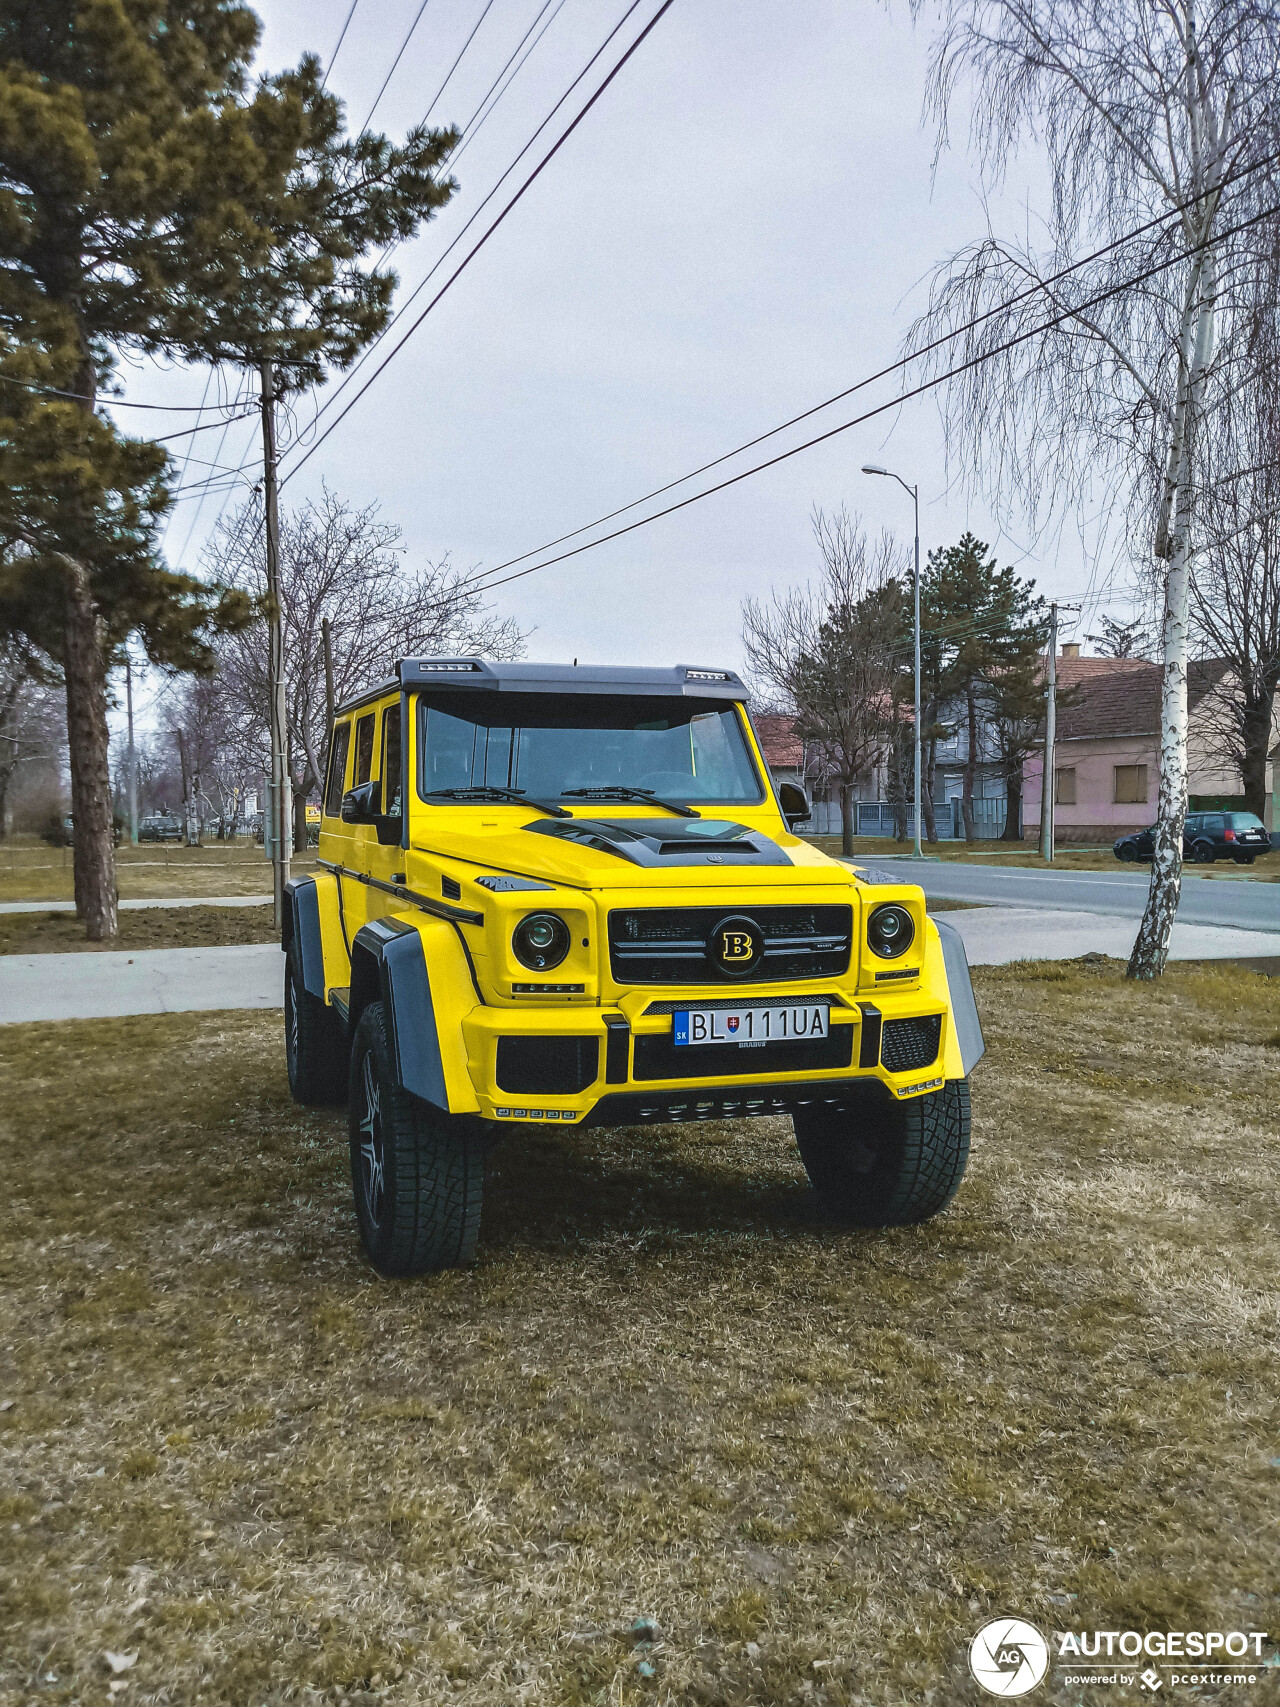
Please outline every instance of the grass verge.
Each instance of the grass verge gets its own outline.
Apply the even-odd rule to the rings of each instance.
[[[111,951],[128,952],[162,948],[232,946],[278,941],[270,906],[226,908],[193,906],[189,908],[163,908],[120,911],[118,936],[104,943],[87,942],[83,925],[70,912],[0,914],[0,955],[54,952]]]
[[[976,976],[991,1051],[975,1078],[971,1173],[950,1212],[923,1228],[853,1235],[817,1222],[785,1120],[614,1132],[538,1131],[496,1153],[477,1267],[400,1286],[376,1281],[354,1244],[342,1116],[289,1103],[276,1016],[213,1013],[0,1030],[0,1287],[0,1701],[107,1702],[106,1651],[138,1655],[115,1699],[253,1707],[287,1701],[529,1703],[873,1704],[978,1702],[963,1655],[987,1615],[1014,1609],[1050,1628],[1279,1628],[1274,1399],[1278,1374],[1274,1141],[1280,1058],[1274,987],[1263,978],[1178,967],[1152,988],[1098,965],[991,968]],[[1051,1680],[1039,1699],[1088,1702]]]
[[[174,897],[231,896],[271,893],[272,874],[261,848],[243,842],[190,848],[173,844],[143,844],[136,848],[124,846],[116,850],[117,883],[121,899],[161,899]],[[61,900],[73,898],[72,851],[32,841],[0,843],[0,900]],[[294,874],[315,869],[315,853],[293,857]]]

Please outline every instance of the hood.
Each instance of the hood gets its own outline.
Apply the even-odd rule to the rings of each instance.
[[[681,886],[718,890],[737,888],[746,879],[755,887],[829,884],[847,889],[856,875],[808,843],[788,834],[779,836],[735,821],[711,820],[576,817],[568,819],[541,818],[524,824],[467,822],[433,826],[429,851],[478,866],[482,871],[515,874],[582,888],[632,889],[645,882],[639,871],[681,870]]]

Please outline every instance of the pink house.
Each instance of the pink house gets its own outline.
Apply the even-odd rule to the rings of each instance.
[[[1058,723],[1054,820],[1057,841],[1098,844],[1153,823],[1157,810],[1161,667],[1144,659],[1080,658],[1078,646],[1064,646],[1057,668],[1060,689],[1076,689],[1075,701],[1061,709]],[[1222,660],[1203,660],[1191,665],[1188,681],[1189,795],[1232,799],[1241,795],[1240,774],[1230,755],[1224,699],[1230,684],[1228,668]],[[1039,834],[1043,762],[1038,756],[1024,765],[1024,835],[1035,840]],[[1274,800],[1275,775],[1268,775],[1268,808]],[[1269,808],[1266,819],[1270,829],[1274,815]]]

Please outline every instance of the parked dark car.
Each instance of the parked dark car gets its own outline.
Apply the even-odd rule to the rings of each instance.
[[[1271,839],[1261,820],[1253,813],[1234,811],[1188,813],[1184,824],[1183,839],[1183,858],[1195,863],[1208,864],[1219,858],[1230,858],[1237,864],[1251,864],[1259,854],[1272,852]],[[1125,862],[1150,861],[1153,855],[1153,830],[1149,828],[1118,838],[1112,849],[1118,859]]]
[[[146,816],[139,822],[138,831],[139,842],[181,842],[183,833],[181,823],[177,817],[164,813],[154,813]]]

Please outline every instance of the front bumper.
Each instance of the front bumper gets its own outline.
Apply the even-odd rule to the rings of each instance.
[[[948,1006],[923,991],[876,992],[876,1001],[859,1001],[845,992],[809,990],[802,998],[829,1004],[828,1039],[771,1046],[733,1045],[706,1050],[672,1046],[672,1009],[699,1006],[723,997],[693,995],[674,1001],[646,991],[629,994],[615,1011],[565,1007],[530,1010],[475,1008],[463,1023],[468,1069],[482,1118],[501,1122],[546,1121],[612,1125],[785,1113],[807,1101],[838,1102],[862,1085],[879,1082],[897,1099],[924,1094],[942,1084],[952,1029]],[[549,1062],[564,1088],[539,1088],[539,1062]],[[800,1002],[800,993],[770,993],[771,1002]]]

